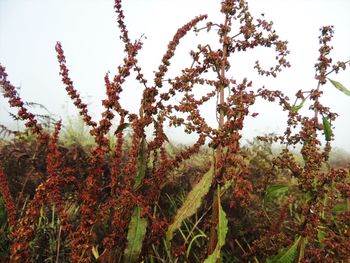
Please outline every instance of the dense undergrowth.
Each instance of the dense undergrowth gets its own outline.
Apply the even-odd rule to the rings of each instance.
[[[19,262],[348,262],[350,255],[350,182],[348,161],[330,160],[333,123],[337,115],[321,103],[323,86],[330,84],[346,94],[350,93],[342,84],[329,78],[348,66],[349,61],[333,63],[330,56],[333,28],[327,25],[321,29],[319,57],[316,63],[316,84],[314,89],[299,90],[292,101],[280,91],[256,87],[249,79],[237,80],[230,76],[230,55],[258,47],[275,48],[277,65],[265,71],[257,61],[255,67],[261,75],[275,77],[284,68],[289,68],[287,42],[279,39],[270,22],[253,18],[245,1],[223,0],[221,7],[223,23],[205,22],[206,15],[198,16],[178,30],[171,41],[151,84],[145,79],[136,57],[142,46],[141,40],[132,41],[129,37],[120,0],[116,0],[114,6],[125,49],[125,57],[112,78],[108,73],[105,77],[106,98],[101,102],[105,109],[99,122],[94,121],[69,77],[66,59],[60,42],[56,46],[60,75],[68,93],[90,133],[95,143],[86,143],[68,133],[64,139],[60,138],[62,121],[57,121],[53,130],[47,129],[29,109],[7,77],[4,66],[0,64],[0,83],[4,96],[12,107],[18,108],[17,119],[25,121],[27,133],[17,132],[12,140],[1,145],[0,158],[0,256],[2,261]],[[279,104],[282,110],[288,113],[287,128],[284,134],[273,136],[260,136],[250,145],[242,145],[241,137],[246,118],[258,116],[249,108],[259,99]],[[181,39],[193,29],[199,34],[212,34],[217,37],[219,48],[204,44],[191,51],[192,64],[174,78],[166,78],[168,69]],[[124,108],[120,99],[125,80],[133,75],[143,90],[139,113],[135,114]],[[167,125],[183,128],[185,132],[198,135],[196,143],[182,147],[173,146],[164,130]],[[200,108],[211,100],[216,100],[217,127],[211,127],[202,115]],[[301,107],[309,107],[309,113],[301,115]],[[154,134],[146,136],[146,131],[151,128]],[[198,87],[207,90],[204,94],[198,91]],[[1,126],[2,131],[12,132]],[[279,148],[271,147],[276,142]]]

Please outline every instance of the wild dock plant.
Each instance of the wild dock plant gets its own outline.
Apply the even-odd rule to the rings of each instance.
[[[249,12],[247,3],[243,1],[223,1],[221,11],[224,17],[224,23],[220,24],[208,22],[206,27],[198,29],[198,32],[206,28],[209,32],[214,26],[218,28],[219,43],[222,45],[222,49],[214,50],[208,45],[200,45],[197,50],[192,52],[195,67],[183,70],[183,76],[172,81],[173,89],[186,92],[179,106],[173,106],[175,111],[188,113],[187,121],[178,118],[174,115],[170,117],[173,124],[178,125],[185,124],[187,132],[196,132],[211,138],[210,146],[216,151],[214,175],[210,189],[213,196],[213,206],[212,223],[208,251],[208,255],[213,254],[216,249],[218,240],[216,231],[219,213],[216,189],[230,180],[234,180],[235,197],[243,199],[250,187],[250,183],[246,180],[248,173],[247,169],[241,158],[240,140],[245,118],[249,113],[249,107],[254,104],[257,95],[251,88],[253,83],[245,79],[240,84],[233,78],[228,78],[227,73],[230,67],[229,59],[231,54],[260,46],[270,47],[274,45],[277,55],[277,65],[269,70],[263,70],[258,61],[255,67],[261,75],[275,75],[284,67],[289,67],[286,57],[289,52],[284,41],[279,40],[278,36],[272,28],[272,24],[262,19],[255,20]],[[197,107],[203,104],[216,94],[218,98],[217,106],[218,122],[218,128],[211,128],[205,122]],[[194,85],[205,83],[213,86],[213,91],[199,100],[195,100]],[[213,71],[218,79],[210,80],[199,77],[204,72],[209,70]],[[241,25],[234,34],[236,21]],[[229,91],[230,95],[225,97],[225,91]]]
[[[97,144],[91,149],[87,164],[87,175],[78,182],[78,170],[70,166],[59,146],[60,121],[56,123],[55,130],[51,136],[39,125],[34,115],[28,111],[12,84],[7,79],[4,67],[0,65],[0,83],[11,106],[19,108],[18,115],[47,148],[46,170],[47,176],[39,186],[24,214],[12,230],[13,242],[11,253],[11,262],[31,262],[30,245],[35,238],[35,224],[43,207],[54,207],[62,227],[62,233],[70,240],[71,252],[69,256],[72,262],[137,262],[154,252],[156,247],[162,248],[167,257],[177,260],[201,260],[205,262],[218,262],[221,258],[229,231],[229,221],[222,200],[230,192],[230,209],[250,210],[254,195],[253,177],[249,165],[250,160],[240,143],[246,118],[258,116],[250,109],[258,98],[279,102],[283,109],[289,111],[288,128],[283,136],[262,139],[282,142],[286,147],[279,156],[272,161],[269,176],[278,176],[278,172],[286,168],[298,181],[299,200],[290,196],[281,202],[279,214],[262,225],[261,235],[253,240],[245,241],[247,249],[242,246],[242,240],[234,239],[239,248],[241,258],[257,262],[261,259],[276,263],[283,258],[290,258],[288,262],[325,259],[332,253],[342,260],[349,255],[346,239],[348,235],[347,213],[340,212],[335,220],[332,208],[339,199],[348,198],[349,183],[344,169],[322,169],[329,156],[333,120],[337,116],[320,103],[321,86],[326,83],[328,74],[346,66],[350,62],[340,62],[334,65],[332,70],[327,72],[331,63],[328,43],[333,33],[330,26],[322,29],[320,56],[317,66],[318,87],[308,92],[298,91],[294,105],[281,91],[274,91],[264,88],[256,88],[250,79],[237,80],[229,75],[232,55],[258,47],[274,48],[276,55],[276,65],[266,70],[256,61],[255,68],[260,75],[276,77],[283,68],[289,67],[287,42],[280,40],[271,23],[262,18],[256,19],[252,16],[245,1],[226,0],[221,2],[222,23],[207,22],[203,27],[198,26],[208,17],[201,14],[177,30],[167,49],[151,84],[144,78],[143,69],[138,65],[137,55],[142,46],[142,39],[132,41],[128,33],[120,0],[115,0],[115,9],[126,56],[117,68],[115,76],[105,75],[106,98],[102,102],[104,110],[99,121],[94,121],[70,78],[66,59],[61,43],[57,41],[56,48],[60,76],[67,92]],[[157,206],[162,189],[172,171],[201,150],[207,142],[212,151],[205,166],[210,167],[193,187],[174,216],[170,219]],[[166,78],[179,42],[192,30],[200,34],[205,30],[211,33],[216,29],[219,49],[203,43],[190,52],[193,63],[174,78]],[[195,143],[171,156],[164,150],[168,138],[163,128],[168,125],[182,127],[186,133],[196,133],[198,138]],[[123,107],[120,98],[126,80],[134,72],[143,92],[138,115],[131,113]],[[199,257],[189,255],[196,243],[189,241],[191,235],[184,236],[182,226],[204,206],[206,211],[196,223],[208,240]],[[200,108],[216,98],[217,127],[211,127],[205,120]],[[302,142],[303,165],[296,163],[287,147]],[[66,202],[70,197],[79,208],[73,223],[67,212]],[[298,112],[309,97],[314,117],[302,117]],[[266,188],[267,193],[273,196],[273,190],[278,190],[278,195],[287,194],[290,186]],[[124,132],[126,128],[132,130],[130,147],[124,152],[125,139]],[[114,132],[117,139],[113,149],[107,135],[112,131],[114,122],[119,123]],[[317,135],[323,129],[327,144],[322,152]],[[205,86],[210,89],[205,95],[198,97],[197,88]],[[146,139],[146,128],[154,128],[152,139]],[[300,132],[293,134],[292,129],[301,126]],[[332,81],[339,89],[348,92],[345,88]],[[269,215],[260,207],[257,213]],[[312,242],[319,235],[320,242]],[[319,247],[326,248],[323,255]],[[174,98],[180,98],[179,102],[174,102]],[[271,241],[278,243],[272,246]]]
[[[295,101],[292,105],[286,98],[280,97],[280,103],[285,111],[289,111],[287,128],[283,136],[274,136],[268,141],[281,141],[285,146],[279,157],[273,159],[274,169],[287,169],[292,177],[298,181],[298,190],[294,197],[290,195],[288,207],[295,207],[296,211],[290,210],[297,215],[298,219],[289,226],[295,229],[294,234],[295,238],[291,239],[289,251],[282,251],[271,259],[276,260],[284,255],[291,255],[300,262],[318,261],[329,262],[335,262],[329,255],[337,255],[337,260],[346,260],[350,254],[346,240],[350,240],[348,233],[350,227],[348,223],[340,224],[334,224],[334,216],[341,220],[349,217],[349,211],[345,208],[335,215],[335,208],[339,202],[344,203],[349,197],[349,193],[343,190],[349,187],[349,173],[343,168],[334,169],[329,166],[329,155],[331,151],[331,142],[334,138],[332,130],[332,124],[337,115],[321,103],[322,88],[328,81],[347,95],[350,93],[339,83],[326,77],[333,72],[337,73],[341,69],[345,70],[350,61],[333,63],[329,52],[333,49],[329,44],[333,36],[333,26],[326,26],[321,28],[319,58],[315,65],[316,73],[317,87],[309,91],[298,90]],[[289,145],[303,144],[300,152],[304,160],[303,164],[296,163],[294,156],[289,151]],[[310,109],[313,113],[310,117],[301,115],[299,111],[309,99]],[[283,190],[285,195],[290,190],[291,185],[281,185],[270,192]],[[275,227],[272,231],[267,233],[270,239],[284,231]],[[326,145],[322,150],[321,146],[320,132],[323,132]],[[287,217],[286,207],[281,208],[280,216]],[[280,220],[280,226],[286,219]],[[255,242],[260,247],[260,241]]]

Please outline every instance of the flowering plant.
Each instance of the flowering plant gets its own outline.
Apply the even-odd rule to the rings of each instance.
[[[281,70],[289,67],[287,42],[281,40],[273,28],[273,24],[262,17],[256,20],[250,12],[246,1],[224,0],[221,4],[223,23],[205,22],[207,15],[201,15],[179,28],[170,42],[151,85],[145,78],[136,56],[142,47],[142,40],[131,40],[125,23],[121,0],[115,0],[114,6],[124,48],[125,56],[114,76],[105,75],[106,98],[102,102],[104,110],[98,123],[94,120],[71,80],[62,44],[57,42],[56,49],[60,75],[67,92],[95,141],[84,164],[86,168],[83,173],[75,164],[79,154],[67,155],[59,143],[61,121],[57,122],[53,133],[46,132],[25,105],[13,86],[7,79],[5,68],[0,64],[0,84],[10,105],[18,108],[18,115],[45,148],[46,164],[43,178],[23,211],[17,211],[7,183],[6,169],[0,169],[0,188],[8,216],[11,245],[8,259],[12,262],[30,262],[43,258],[38,249],[40,230],[46,217],[52,213],[51,229],[55,234],[51,256],[55,262],[153,262],[157,261],[216,262],[224,258],[228,262],[242,261],[291,262],[333,262],[348,259],[350,255],[349,202],[350,188],[349,171],[344,168],[331,168],[328,162],[333,138],[332,125],[337,115],[321,104],[322,87],[329,82],[349,96],[349,91],[338,82],[327,78],[330,74],[346,68],[350,61],[332,63],[329,43],[333,35],[333,29],[330,25],[321,29],[319,58],[315,66],[316,72],[317,88],[309,91],[298,90],[294,104],[281,91],[255,87],[253,81],[245,78],[241,81],[229,76],[232,55],[258,47],[275,48],[277,65],[265,70],[257,60],[254,67],[260,75],[276,77]],[[280,154],[263,157],[261,151],[242,147],[241,138],[246,118],[258,116],[250,109],[257,99],[265,99],[266,103],[277,101],[283,111],[288,112],[287,128],[283,135],[260,136],[261,146],[279,142],[284,147]],[[179,206],[173,201],[175,211],[171,213],[159,205],[166,196],[165,190],[173,173],[201,154],[204,148],[207,154],[202,176],[187,191]],[[192,63],[173,79],[165,78],[180,41],[192,30],[199,34],[215,31],[219,48],[202,44],[190,52]],[[134,74],[143,91],[138,114],[131,113],[123,107],[120,98],[126,79]],[[164,129],[167,125],[183,128],[184,132],[197,135],[197,141],[189,147],[170,153],[166,148],[169,141]],[[207,123],[200,109],[215,98],[218,124],[215,128]],[[298,162],[289,147],[302,144],[300,152],[304,160]],[[311,117],[302,115],[299,111],[306,103],[310,103]],[[198,96],[197,87],[209,88],[206,94]],[[130,141],[127,146],[125,129],[131,130]],[[323,131],[326,144],[322,149],[320,135]],[[109,135],[112,131],[117,141],[112,144]],[[147,137],[145,131],[153,128],[153,136]],[[118,124],[114,131],[113,123]]]

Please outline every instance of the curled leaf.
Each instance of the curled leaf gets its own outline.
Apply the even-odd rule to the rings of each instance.
[[[122,131],[126,128],[130,126],[130,123],[124,123],[120,124],[117,128],[115,132],[115,134],[117,134]]]
[[[208,237],[204,234],[199,234],[195,236],[194,236],[190,242],[188,248],[187,247],[186,257],[188,258],[190,254],[192,246],[192,245],[197,239],[202,238],[206,238]]]
[[[293,106],[291,109],[292,112],[296,112],[302,108],[303,104],[301,104],[299,105]]]
[[[298,112],[303,106],[306,100],[307,99],[303,99],[301,103],[298,105],[293,106],[291,109],[292,112]]]
[[[98,259],[100,256],[98,251],[98,247],[94,246],[92,248],[92,253],[95,259]]]
[[[217,228],[217,237],[218,241],[217,242],[216,247],[212,254],[208,256],[208,258],[203,262],[206,263],[216,263],[220,259],[221,249],[224,246],[228,229],[228,220],[226,216],[226,214],[222,207],[220,199],[220,191],[218,191],[218,205],[219,209],[218,213],[219,213]]]

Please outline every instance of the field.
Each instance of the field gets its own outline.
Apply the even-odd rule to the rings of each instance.
[[[114,6],[120,31],[120,38],[125,47],[125,56],[114,75],[105,74],[106,97],[102,102],[104,110],[99,121],[95,121],[70,78],[67,60],[61,42],[56,43],[59,72],[68,95],[79,111],[79,120],[70,124],[31,112],[33,104],[23,101],[7,73],[4,65],[0,64],[0,84],[4,97],[17,112],[13,118],[25,124],[25,129],[17,132],[1,125],[0,167],[0,262],[271,262],[350,262],[350,156],[346,153],[332,148],[334,122],[338,115],[321,102],[325,85],[335,88],[349,96],[350,91],[333,78],[349,66],[350,61],[333,62],[330,55],[333,26],[321,27],[319,41],[319,57],[315,64],[315,89],[299,90],[292,99],[280,91],[254,86],[254,82],[245,78],[240,81],[229,75],[230,55],[259,47],[272,48],[276,53],[276,65],[266,70],[257,62],[254,68],[262,76],[275,77],[284,69],[289,67],[287,41],[282,41],[274,30],[272,23],[252,16],[245,1],[224,0],[221,6],[223,23],[206,22],[206,15],[196,17],[178,30],[169,44],[152,82],[145,79],[137,58],[143,44],[141,39],[131,40],[125,23],[121,0],[116,0]],[[250,110],[258,98],[276,104],[286,113],[287,128],[283,134],[262,134],[245,145],[241,140],[247,117],[255,118],[260,113]],[[218,49],[205,44],[193,48],[190,53],[193,62],[172,80],[165,77],[181,40],[191,29],[200,34],[210,33],[217,37]],[[137,115],[124,108],[119,95],[127,88],[124,84],[127,78],[135,78],[143,92]],[[167,127],[176,127],[196,136],[197,141],[190,145],[174,144],[166,133]],[[212,114],[217,117],[217,126],[211,126],[202,114],[201,108],[214,100],[216,107]],[[197,87],[202,87],[209,92],[198,95]]]

